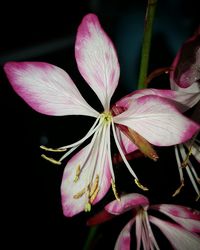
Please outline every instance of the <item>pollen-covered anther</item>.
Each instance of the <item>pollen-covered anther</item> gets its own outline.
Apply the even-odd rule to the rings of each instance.
[[[179,194],[181,190],[184,186],[184,181],[182,181],[181,184],[176,190],[173,194],[172,197],[174,197],[178,194]]]
[[[135,178],[134,180],[136,185],[141,189],[145,191],[148,191],[149,189],[141,184],[138,179]]]
[[[81,172],[80,163],[77,167],[75,176],[74,180],[75,184],[78,180]]]
[[[41,145],[40,148],[46,151],[55,152],[64,152],[68,149],[57,148],[55,149],[46,147],[46,146]]]
[[[89,199],[90,203],[92,203],[96,197],[99,191],[99,186],[98,188],[99,180],[99,175],[96,175],[95,181],[94,182],[89,192]]]
[[[59,165],[61,165],[61,162],[54,159],[46,156],[47,155],[42,154],[41,157],[48,161],[49,161],[54,164]]]
[[[111,183],[113,192],[116,199],[116,200],[120,201],[120,199],[118,193],[116,189],[116,187],[115,183],[113,179],[111,179]]]
[[[82,190],[73,196],[74,199],[78,199],[83,196],[83,195],[86,191],[86,190],[84,187]]]

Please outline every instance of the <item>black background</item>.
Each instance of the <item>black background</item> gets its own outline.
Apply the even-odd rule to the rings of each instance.
[[[100,111],[101,107],[94,94],[85,83],[78,71],[74,56],[74,41],[78,25],[85,14],[92,12],[97,14],[103,27],[111,38],[117,49],[121,70],[120,81],[112,102],[130,91],[135,89],[138,75],[140,48],[144,21],[146,1],[130,1],[126,0],[110,1],[91,0],[57,2],[49,3],[32,1],[12,3],[1,3],[0,26],[0,97],[1,119],[1,149],[0,153],[1,161],[1,174],[2,194],[1,205],[3,209],[1,226],[5,243],[4,249],[8,249],[12,246],[27,249],[33,248],[38,249],[83,249],[89,230],[85,221],[108,202],[114,198],[111,191],[98,205],[94,206],[91,213],[82,213],[72,218],[66,218],[62,213],[60,197],[60,185],[64,166],[54,166],[40,157],[41,152],[39,148],[39,144],[48,144],[51,148],[69,144],[83,136],[92,123],[93,119],[82,117],[56,117],[46,116],[35,112],[13,91],[6,78],[2,68],[4,63],[11,60],[22,61],[42,61],[54,64],[66,70],[72,78],[87,101]],[[122,192],[139,192],[147,195],[152,203],[168,203],[183,204],[197,209],[200,204],[195,202],[195,192],[191,186],[190,182],[186,180],[187,186],[176,198],[170,197],[179,184],[179,178],[175,160],[173,148],[157,148],[160,158],[156,164],[148,159],[137,159],[131,163],[141,179],[150,189],[149,193],[144,193],[135,186],[131,177],[123,164],[115,165],[117,188]],[[150,60],[149,71],[170,65],[178,49],[185,40],[193,34],[199,23],[198,12],[199,8],[198,1],[160,1],[157,6]],[[116,238],[127,218],[123,217],[124,220],[118,218],[99,226],[92,249],[113,249]],[[168,87],[168,79],[166,75],[155,80],[151,87],[164,88]]]

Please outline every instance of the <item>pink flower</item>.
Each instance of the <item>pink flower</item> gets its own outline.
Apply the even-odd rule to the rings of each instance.
[[[199,249],[200,243],[200,238],[198,234],[200,231],[200,212],[184,206],[164,204],[154,205],[150,206],[149,201],[145,196],[135,193],[122,196],[120,201],[115,200],[105,206],[103,211],[88,220],[88,225],[93,225],[101,223],[128,211],[132,211],[132,218],[123,228],[119,235],[115,245],[115,250],[129,250],[130,248],[132,228],[135,223],[136,245],[136,249],[140,249],[141,244],[145,250],[155,249],[159,249],[159,247],[153,232],[151,225],[152,224],[159,228],[175,249],[186,250],[190,249],[193,250]],[[150,214],[153,209],[167,216],[172,222],[161,219]]]
[[[112,133],[117,147],[126,166],[135,179],[135,183],[144,190],[145,188],[140,183],[135,173],[125,157],[125,153],[136,150],[139,147],[153,158],[157,157],[150,145],[165,146],[177,144],[188,140],[199,129],[199,125],[191,121],[185,117],[177,110],[176,105],[177,96],[175,91],[169,91],[170,100],[173,99],[173,103],[169,101],[160,94],[158,90],[155,95],[140,91],[140,94],[133,95],[132,99],[127,107],[123,105],[110,109],[110,100],[118,84],[120,71],[117,56],[113,44],[102,28],[97,17],[93,14],[88,14],[83,19],[78,29],[75,46],[75,55],[78,68],[82,76],[96,94],[103,106],[103,111],[100,113],[92,108],[84,99],[67,73],[61,69],[51,64],[39,62],[9,62],[5,64],[4,69],[13,88],[33,109],[44,114],[57,116],[70,115],[83,115],[95,118],[94,124],[83,138],[73,144],[55,149],[40,146],[47,151],[68,151],[57,161],[45,155],[41,155],[46,159],[54,163],[59,164],[87,139],[91,138],[91,141],[70,159],[67,164],[64,171],[61,187],[62,203],[63,211],[66,216],[72,216],[84,210],[90,211],[91,205],[96,203],[104,197],[110,187],[111,183],[116,198],[119,199],[117,193],[115,185],[115,179],[111,156],[111,143],[110,134]],[[133,136],[135,139],[136,145],[130,140]],[[120,131],[127,132],[124,134]]]
[[[188,109],[193,107],[194,110],[191,116],[191,118],[200,124],[200,27],[195,34],[185,42],[178,52],[172,64],[172,70],[170,74],[171,89],[179,91],[180,94],[184,93],[193,94],[193,104],[192,102],[188,105]],[[197,194],[197,201],[200,197],[200,180],[195,169],[195,164],[191,163],[195,161],[198,166],[200,162],[200,142],[198,139],[198,134],[194,134],[193,138],[183,144],[179,144],[175,146],[175,153],[179,172],[181,185],[179,187],[173,195],[177,195],[185,184],[183,172],[183,169],[185,169]],[[191,162],[191,157],[193,159]]]

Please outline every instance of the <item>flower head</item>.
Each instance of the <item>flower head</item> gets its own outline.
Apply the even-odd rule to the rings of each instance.
[[[78,29],[75,46],[75,56],[78,68],[82,76],[96,94],[103,106],[103,111],[100,113],[92,108],[84,99],[67,73],[61,69],[53,65],[39,62],[9,62],[5,64],[4,69],[13,88],[33,109],[47,115],[81,115],[90,116],[95,118],[94,124],[83,138],[73,144],[54,149],[41,146],[41,148],[47,151],[66,151],[59,160],[55,160],[43,154],[44,158],[54,163],[59,164],[85,141],[91,138],[90,142],[71,158],[68,162],[64,170],[61,189],[63,211],[66,216],[72,216],[84,210],[90,211],[91,205],[96,203],[103,198],[111,185],[116,199],[120,200],[115,185],[115,177],[112,165],[110,135],[112,132],[117,147],[126,166],[135,179],[135,183],[142,189],[147,190],[139,181],[137,176],[125,157],[125,153],[136,150],[138,147],[142,150],[151,158],[156,159],[157,156],[151,145],[164,146],[172,145],[186,141],[199,129],[199,125],[183,116],[177,109],[175,102],[171,102],[166,98],[158,94],[154,95],[144,92],[133,94],[129,105],[124,105],[122,99],[120,105],[115,105],[111,109],[110,104],[111,98],[118,84],[120,69],[115,49],[111,41],[102,28],[96,15],[92,14],[88,14],[83,19]],[[170,99],[176,100],[177,97],[174,91],[169,91]]]
[[[120,202],[115,200],[105,206],[104,210],[88,220],[88,225],[93,225],[101,223],[128,211],[132,211],[132,217],[124,227],[119,235],[115,245],[115,250],[129,250],[131,242],[131,234],[133,225],[135,224],[135,229],[137,248],[135,249],[140,249],[141,245],[142,245],[144,249],[160,249],[153,232],[152,224],[159,228],[175,249],[185,250],[189,249],[194,250],[198,249],[200,242],[200,238],[198,234],[200,231],[200,212],[184,206],[166,204],[150,205],[148,199],[143,195],[135,193],[133,193],[122,196]],[[152,209],[158,211],[168,217],[170,221],[167,221],[151,214]]]

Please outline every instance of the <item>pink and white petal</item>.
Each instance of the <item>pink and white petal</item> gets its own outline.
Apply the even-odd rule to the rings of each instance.
[[[144,196],[140,194],[136,193],[132,193],[120,197],[120,201],[115,200],[111,202],[104,207],[105,210],[110,213],[116,215],[118,215],[130,210],[141,206],[145,208],[149,205],[149,203],[148,199]]]
[[[151,208],[159,211],[165,214],[171,218],[177,223],[189,231],[194,232],[200,232],[200,212],[191,208],[178,205],[162,204],[158,204],[160,205],[155,205],[151,206]]]
[[[102,28],[96,15],[92,14],[87,14],[83,19],[79,27],[76,39],[75,50],[75,54],[78,67],[81,74],[85,80],[96,93],[105,109],[108,109],[109,107],[110,100],[118,84],[120,70],[116,52],[112,43],[110,39],[107,35]]]
[[[176,107],[179,111],[184,112],[188,109],[194,106],[200,99],[200,89],[198,89],[198,91],[191,86],[189,91],[188,92],[184,91],[167,90],[159,89],[147,89],[137,90],[126,96],[122,98],[117,102],[115,103],[116,107],[122,107],[125,111],[131,104],[131,102],[143,96],[152,95],[153,95],[165,98]]]
[[[102,173],[96,172],[95,165],[90,165],[93,155],[88,152],[90,145],[87,145],[75,155],[70,159],[65,168],[62,180],[61,187],[61,192],[63,212],[66,217],[71,217],[85,210],[85,206],[88,201],[88,196],[84,194],[79,198],[74,198],[74,196],[80,192],[88,186],[89,177],[92,171],[95,177],[98,173],[99,176],[100,190],[92,204],[96,203],[103,198],[109,189],[110,188],[111,178],[109,163],[107,155],[106,154],[105,162],[102,162],[101,169]],[[74,181],[76,175],[76,171],[78,166],[82,167],[87,156],[88,158],[82,170],[79,178],[77,182]],[[98,156],[101,157],[103,156]]]
[[[151,216],[149,216],[149,218],[150,222],[157,226],[167,238],[175,249],[180,250],[186,250],[190,249],[191,250],[195,250],[199,249],[200,243],[200,237],[196,234],[189,232],[181,227],[175,224],[161,220],[155,217]]]
[[[118,140],[123,151],[125,155],[135,151],[139,148],[122,132],[121,131],[116,125],[116,132]]]
[[[186,141],[192,137],[200,128],[200,126],[187,118],[180,113],[168,102],[164,98],[155,96],[144,96],[134,100],[126,111],[114,117],[114,122],[124,125],[132,129],[142,136],[148,141],[152,144],[158,146],[168,146],[178,144]]]
[[[53,115],[57,116],[66,115],[84,115],[96,117],[98,116],[98,112],[93,109],[84,99],[67,73],[63,70],[56,66],[47,63],[39,62],[9,62],[4,65],[4,69],[7,76],[13,88],[20,97],[29,105],[38,112],[48,115]]]
[[[130,220],[122,230],[119,235],[116,242],[114,250],[130,250],[131,238],[131,233],[130,235],[131,228],[134,222],[135,222],[135,218],[134,218]]]

